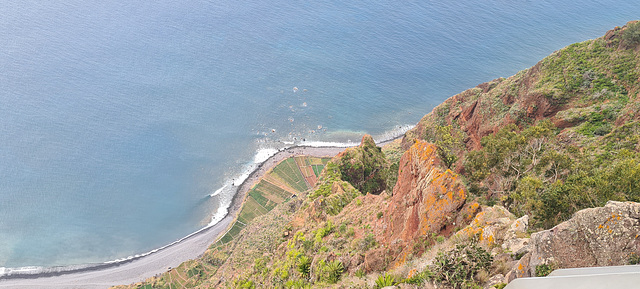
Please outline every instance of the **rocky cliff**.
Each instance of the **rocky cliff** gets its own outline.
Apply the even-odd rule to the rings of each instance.
[[[412,250],[415,244],[421,243],[433,235],[440,235],[449,236],[456,226],[460,227],[465,225],[475,214],[478,207],[477,202],[466,206],[467,193],[460,180],[458,175],[447,169],[442,169],[439,165],[441,161],[436,152],[436,146],[426,142],[418,140],[405,152],[400,161],[398,180],[385,213],[386,228],[384,232],[384,237],[392,247],[400,247],[404,254]]]

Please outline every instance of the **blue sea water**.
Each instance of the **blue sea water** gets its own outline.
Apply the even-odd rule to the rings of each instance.
[[[0,267],[55,266],[109,261],[141,253],[170,243],[210,223],[216,212],[223,212],[232,197],[228,190],[209,196],[244,172],[261,149],[276,148],[301,140],[346,142],[359,139],[363,133],[382,136],[400,126],[415,123],[441,101],[467,88],[498,77],[507,77],[532,65],[550,53],[569,44],[601,36],[609,29],[638,18],[640,5],[637,1],[529,1],[525,0],[449,1],[163,1],[9,1],[0,4],[0,187]]]

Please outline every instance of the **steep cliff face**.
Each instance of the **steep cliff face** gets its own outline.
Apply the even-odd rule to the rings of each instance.
[[[466,206],[467,193],[459,181],[457,174],[439,167],[440,160],[437,155],[435,145],[422,141],[416,141],[402,157],[400,161],[398,180],[385,213],[387,226],[384,235],[389,244],[400,249],[405,252],[416,244],[421,243],[433,234],[449,235],[455,226],[462,226],[474,216],[478,207],[477,203]]]

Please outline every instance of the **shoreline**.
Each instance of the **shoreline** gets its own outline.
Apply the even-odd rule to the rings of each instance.
[[[314,146],[297,145],[291,147],[279,149],[276,153],[257,165],[256,167],[237,188],[228,209],[228,213],[218,223],[203,228],[163,247],[125,259],[98,263],[69,266],[44,268],[36,267],[9,268],[15,270],[0,276],[0,288],[76,288],[80,286],[84,288],[107,288],[111,286],[130,284],[144,281],[148,278],[158,275],[178,266],[183,262],[200,257],[209,247],[226,233],[237,217],[238,213],[242,207],[246,194],[269,170],[282,161],[293,156],[306,155],[316,157],[333,157],[350,146]],[[377,145],[381,146],[401,138],[405,134],[401,134],[392,138],[380,141]],[[34,268],[30,272],[26,268]],[[355,143],[351,146],[356,146],[360,143]]]

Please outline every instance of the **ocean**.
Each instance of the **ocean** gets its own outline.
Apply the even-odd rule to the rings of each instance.
[[[276,149],[300,143],[357,142],[365,132],[380,139],[396,136],[445,99],[474,85],[528,68],[552,52],[569,44],[601,36],[608,30],[639,17],[639,1],[529,1],[525,0],[449,1],[193,1],[6,1],[0,5],[0,236],[0,267],[63,266],[119,260],[164,246],[222,218],[233,195],[229,185],[240,180],[255,165]]]

